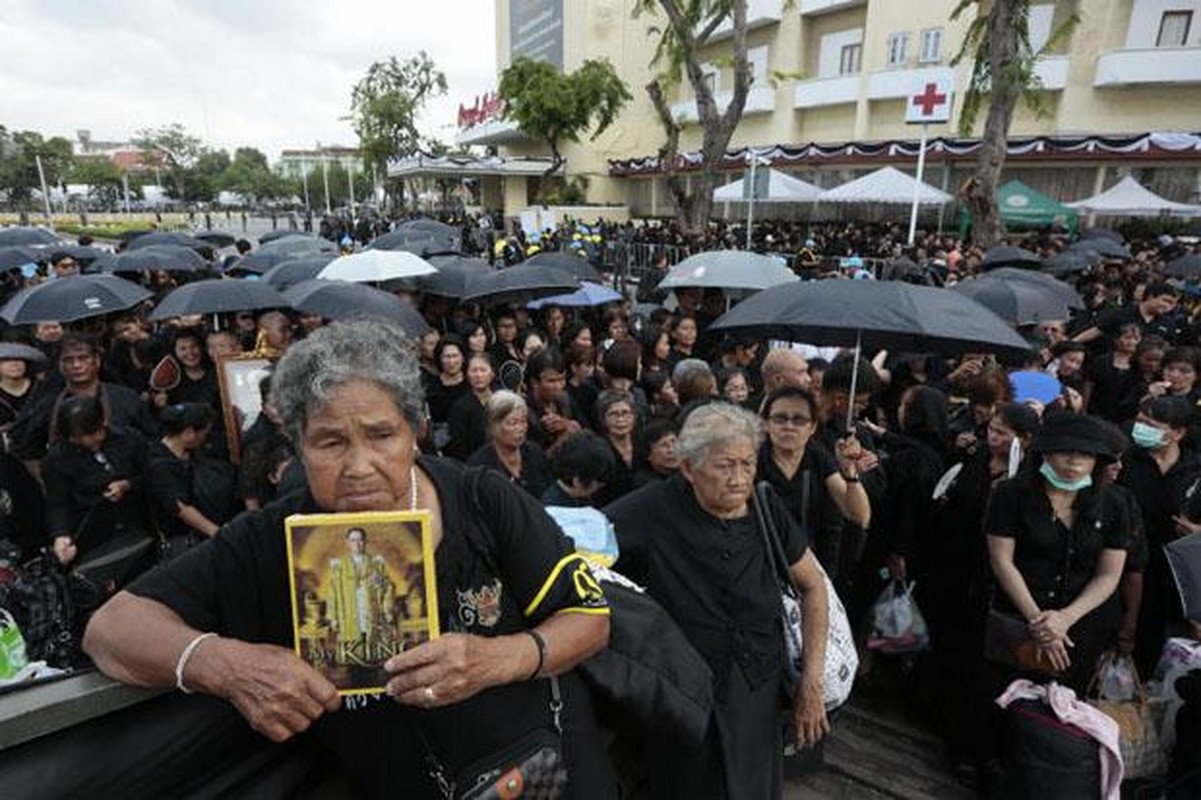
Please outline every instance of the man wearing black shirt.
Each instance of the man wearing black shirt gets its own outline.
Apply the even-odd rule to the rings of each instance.
[[[1180,296],[1178,290],[1166,283],[1154,283],[1146,285],[1141,301],[1111,311],[1098,317],[1097,324],[1073,336],[1074,341],[1089,343],[1103,336],[1114,340],[1123,326],[1131,323],[1138,324],[1144,337],[1151,333],[1160,336],[1170,343],[1175,343],[1181,328],[1180,319],[1174,314]]]

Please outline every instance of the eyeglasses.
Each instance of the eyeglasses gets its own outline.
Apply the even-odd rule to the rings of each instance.
[[[769,422],[775,425],[782,426],[789,425],[797,427],[802,427],[811,423],[813,418],[802,415],[772,414],[768,418]]]
[[[625,418],[634,416],[634,412],[629,409],[621,408],[623,409],[611,409],[605,412],[605,418]]]

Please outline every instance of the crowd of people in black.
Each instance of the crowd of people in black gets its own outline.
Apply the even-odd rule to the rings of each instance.
[[[714,333],[710,325],[727,304],[720,290],[679,289],[667,305],[633,314],[633,302],[588,309],[470,306],[412,295],[433,330],[415,345],[425,412],[409,421],[421,452],[486,468],[547,506],[593,506],[611,517],[622,550],[616,567],[649,586],[713,669],[719,707],[708,740],[659,751],[677,781],[687,774],[699,796],[778,796],[778,740],[762,722],[774,714],[776,692],[759,692],[780,670],[773,587],[748,510],[749,485],[767,480],[778,499],[787,553],[803,588],[816,585],[814,561],[831,577],[859,637],[868,638],[872,605],[890,582],[913,582],[913,596],[929,627],[930,649],[898,659],[865,657],[863,691],[893,689],[942,736],[963,772],[986,782],[997,761],[1000,713],[991,702],[1015,677],[1050,676],[1084,696],[1106,650],[1133,656],[1141,675],[1151,676],[1169,636],[1201,637],[1201,620],[1184,619],[1163,545],[1201,530],[1201,332],[1194,289],[1163,279],[1164,258],[1185,251],[1135,245],[1133,258],[1107,261],[1072,278],[1086,306],[1071,318],[1023,329],[1031,348],[1021,360],[968,352],[948,360],[921,353],[837,351]],[[231,315],[219,329],[192,317],[150,325],[143,310],[71,326],[48,323],[5,330],[0,348],[0,424],[6,443],[0,473],[0,534],[28,558],[46,547],[64,565],[89,564],[150,532],[162,548],[122,569],[185,558],[243,512],[262,509],[305,488],[311,473],[278,405],[271,374],[261,382],[262,414],[238,439],[235,464],[215,364],[250,351],[282,358],[328,327],[321,318],[278,311]],[[756,229],[762,250],[813,255],[811,263],[851,255],[898,256],[899,227],[807,226],[768,222]],[[736,246],[738,228],[719,224],[693,238],[673,227],[600,225],[588,229],[606,247],[655,242],[699,250]],[[963,280],[980,270],[980,255],[953,238],[929,235],[909,255]],[[1198,788],[1197,734],[1182,724],[1171,778],[1187,797]],[[518,233],[507,239],[465,228],[464,242],[502,260],[519,260],[533,244]],[[1015,396],[1009,372],[1045,371],[1063,387],[1050,402]],[[796,707],[797,737],[811,745],[829,730],[824,710],[810,698]],[[1030,661],[1019,663],[996,651],[1000,627],[1007,623],[1029,644]],[[565,227],[538,237],[540,249],[570,248],[579,230]],[[134,575],[100,570],[111,592]],[[1050,234],[1039,243],[1048,253],[1063,244]]]

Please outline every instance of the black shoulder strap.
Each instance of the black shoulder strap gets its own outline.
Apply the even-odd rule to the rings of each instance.
[[[480,498],[480,484],[489,468],[481,466],[470,466],[464,470],[462,483],[464,496],[471,519],[464,520],[461,529],[468,545],[479,557],[493,574],[499,575],[499,567],[489,542],[483,541],[476,527],[488,518]]]
[[[788,566],[787,556],[780,540],[771,507],[770,499],[771,485],[763,480],[756,487],[752,497],[752,503],[758,528],[764,541],[767,557],[783,591],[790,592],[795,596],[800,595]]]

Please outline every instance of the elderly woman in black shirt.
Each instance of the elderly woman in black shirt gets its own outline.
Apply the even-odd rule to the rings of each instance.
[[[784,668],[779,587],[752,507],[760,433],[759,421],[751,412],[723,403],[712,403],[690,412],[675,444],[681,459],[680,475],[641,488],[604,509],[614,524],[622,553],[615,567],[640,583],[667,609],[714,672],[715,704],[706,740],[700,745],[660,738],[649,743],[643,758],[650,771],[650,797],[767,798],[780,797],[782,734],[778,713]],[[813,745],[829,731],[823,704],[823,664],[828,621],[825,585],[803,529],[771,491],[770,513],[804,600],[804,662],[797,692],[791,700],[799,745]]]
[[[271,395],[306,468],[308,488],[241,516],[214,536],[148,575],[95,612],[83,645],[103,672],[128,683],[207,693],[231,702],[255,730],[278,742],[308,731],[338,755],[358,797],[441,798],[427,758],[436,757],[451,778],[475,777],[471,765],[534,733],[552,733],[552,719],[561,719],[570,797],[614,797],[615,785],[598,740],[588,693],[572,668],[608,644],[607,602],[583,560],[535,500],[486,470],[468,474],[456,461],[418,456],[416,434],[425,418],[415,349],[398,326],[376,321],[329,324],[289,348],[275,371]],[[282,524],[290,514],[428,509],[436,567],[441,636],[391,657],[383,666],[389,674],[386,695],[343,706],[335,685],[294,653],[288,562]],[[563,703],[560,714],[552,714],[552,675],[557,677]]]

